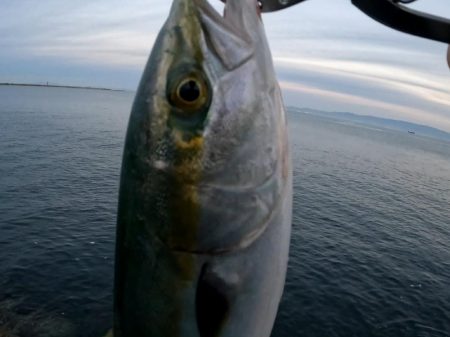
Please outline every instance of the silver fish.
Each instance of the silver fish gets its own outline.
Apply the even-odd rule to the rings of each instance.
[[[159,35],[143,74],[130,117],[123,158],[119,204],[116,255],[114,337],[268,337],[271,332],[284,286],[289,247],[292,205],[292,174],[283,101],[275,75],[270,52],[255,0],[227,0],[224,18],[205,0],[174,0],[169,17]]]

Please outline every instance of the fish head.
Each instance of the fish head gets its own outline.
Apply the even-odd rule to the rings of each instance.
[[[254,0],[229,0],[225,7],[225,16],[220,15],[206,0],[175,0],[169,17],[159,35],[141,81],[130,119],[125,156],[129,148],[130,165],[143,182],[141,192],[151,217],[151,230],[164,242],[174,249],[195,252],[218,252],[249,244],[263,229],[279,191],[280,182],[273,179],[283,151],[283,135],[284,117],[281,96],[275,76],[269,48],[257,5]],[[271,183],[277,185],[275,189],[269,188]]]

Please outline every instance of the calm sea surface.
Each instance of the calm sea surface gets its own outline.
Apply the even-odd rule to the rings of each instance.
[[[294,204],[293,233],[288,278],[273,337],[320,336],[450,336],[450,144],[407,134],[342,124],[336,121],[300,114],[290,114],[291,139],[294,159]],[[8,329],[24,337],[100,337],[111,325],[114,238],[120,164],[126,125],[133,97],[132,93],[58,88],[0,87],[0,327],[0,337]]]

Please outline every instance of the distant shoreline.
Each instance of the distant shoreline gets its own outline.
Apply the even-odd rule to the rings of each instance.
[[[125,92],[127,90],[119,89],[115,89],[98,87],[82,86],[59,85],[49,84],[37,84],[17,83],[0,83],[0,86],[14,86],[35,87],[41,87],[60,88],[79,89],[96,90]]]
[[[449,142],[450,140],[450,132],[431,126],[418,124],[411,122],[367,115],[362,115],[349,112],[340,112],[336,111],[332,112],[308,108],[299,108],[291,106],[287,106],[288,111],[296,113],[301,113],[318,117],[331,119],[359,125],[364,125],[374,127],[380,127],[384,129],[392,130],[406,133],[410,136],[424,136],[430,138],[442,140]]]

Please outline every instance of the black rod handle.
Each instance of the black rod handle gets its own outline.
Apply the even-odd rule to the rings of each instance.
[[[450,44],[450,20],[442,17],[426,14],[395,3],[391,0],[352,0],[353,4],[370,17],[383,24],[394,29],[410,34],[445,43]]]

